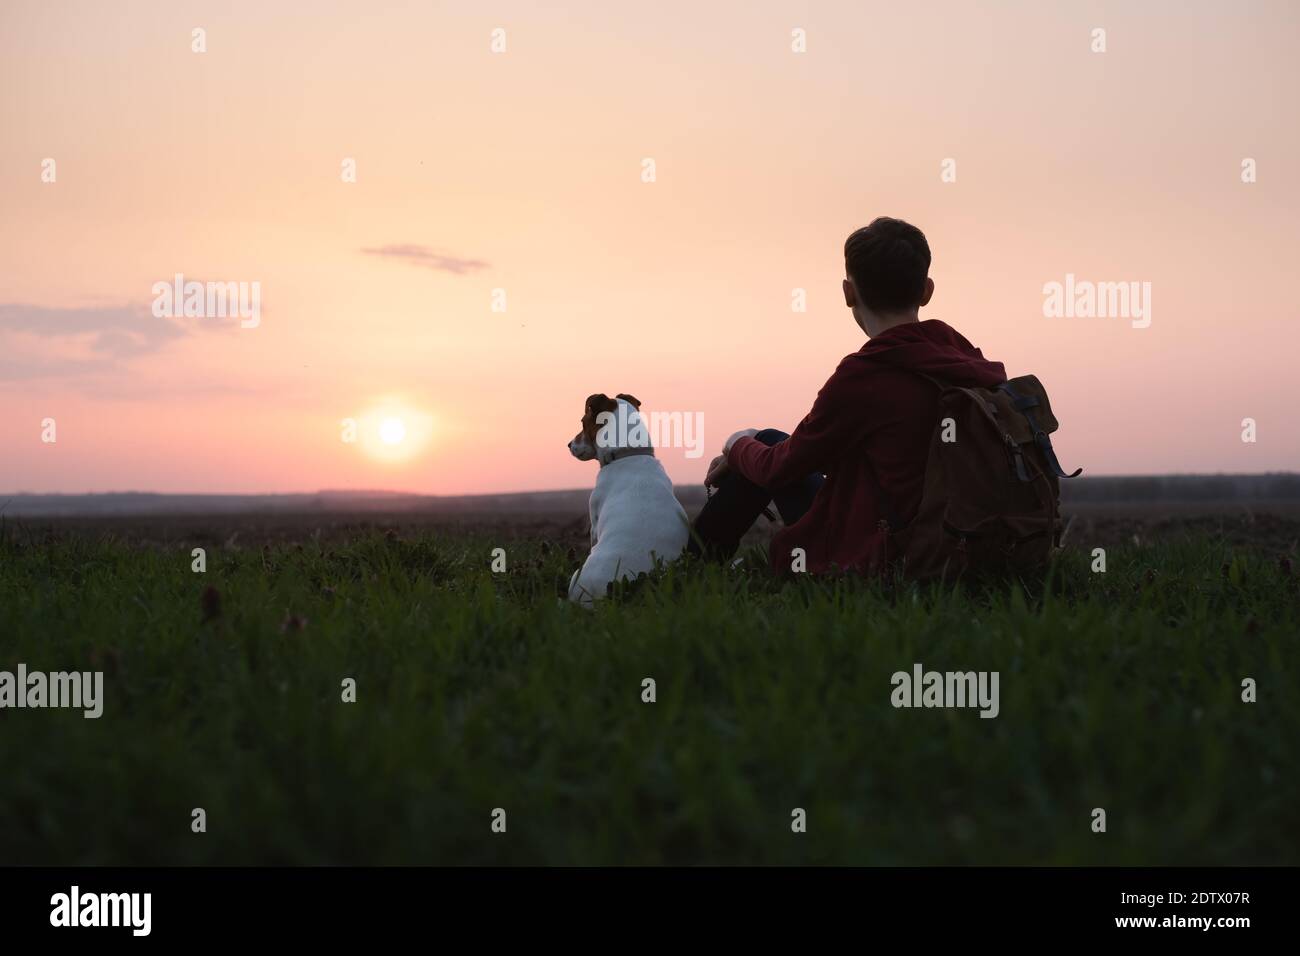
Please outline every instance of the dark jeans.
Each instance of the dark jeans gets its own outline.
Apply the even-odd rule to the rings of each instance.
[[[741,537],[748,531],[769,503],[774,503],[784,524],[789,526],[804,516],[824,481],[824,476],[818,473],[809,474],[799,481],[778,489],[764,489],[745,478],[733,469],[724,477],[695,520],[687,551],[713,560],[724,561],[730,559],[738,549]],[[788,434],[776,429],[765,429],[754,435],[755,439],[770,447],[788,439]]]

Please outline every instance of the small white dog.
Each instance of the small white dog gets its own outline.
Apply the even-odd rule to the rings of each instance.
[[[623,393],[612,399],[602,393],[587,398],[581,430],[569,444],[569,451],[580,460],[598,460],[600,468],[589,506],[592,550],[583,566],[571,577],[568,599],[588,607],[606,595],[607,586],[614,580],[634,577],[653,568],[657,558],[670,561],[680,555],[689,540],[688,517],[674,495],[670,479],[656,456],[639,413],[640,401]]]

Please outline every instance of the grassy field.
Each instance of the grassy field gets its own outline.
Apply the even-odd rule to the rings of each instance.
[[[536,534],[515,538],[429,528],[247,546],[217,538],[145,546],[98,535],[54,534],[9,524],[0,535],[0,669],[105,671],[104,715],[96,721],[62,710],[0,710],[0,864],[379,863],[1300,864],[1300,660],[1296,574],[1272,547],[1252,548],[1206,533],[1108,549],[1106,574],[1092,573],[1086,551],[1064,554],[1046,581],[967,591],[769,578],[752,552],[743,571],[679,565],[588,614],[556,600],[581,556]],[[974,709],[894,709],[890,675],[919,663],[927,669],[1000,672],[1000,716],[982,720]],[[207,572],[191,571],[193,545],[207,546]],[[506,547],[507,572],[490,572],[491,549]],[[1258,681],[1258,703],[1243,703],[1241,681]],[[791,832],[793,808],[807,811],[807,833]],[[206,810],[207,833],[191,832],[192,809]],[[493,808],[506,810],[506,833],[491,832]],[[1093,833],[1093,807],[1106,810],[1107,832]],[[356,680],[356,703],[341,700],[344,679]],[[656,702],[643,702],[643,679],[656,681]]]

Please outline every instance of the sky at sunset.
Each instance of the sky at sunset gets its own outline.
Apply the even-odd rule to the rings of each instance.
[[[1300,5],[1286,2],[553,2],[0,2],[0,492],[282,492],[356,488],[448,494],[584,487],[597,467],[567,454],[588,393],[634,393],[649,409],[703,416],[704,457],[667,447],[658,452],[675,482],[697,482],[729,433],[746,426],[794,428],[841,357],[864,343],[840,294],[844,237],[879,214],[909,219],[930,239],[936,295],[920,317],[944,319],[1014,374],[1037,373],[1053,396],[1062,464],[1094,474],[1300,470],[1300,298],[1294,277],[1300,254]],[[155,286],[179,275],[201,282],[259,283],[260,319],[154,315]],[[1045,284],[1075,281],[1150,283],[1150,320],[1044,315]],[[1245,418],[1255,420],[1257,441],[1242,442]]]

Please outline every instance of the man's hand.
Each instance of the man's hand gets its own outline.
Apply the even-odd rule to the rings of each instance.
[[[723,453],[711,462],[704,483],[706,487],[718,487],[721,481],[731,470],[728,461],[728,455],[735,442],[743,437],[752,437],[757,434],[758,429],[751,428],[741,430],[731,435],[724,444]]]
[[[730,436],[724,444],[723,449],[723,456],[728,455],[732,447],[736,441],[743,437],[753,437],[758,433],[758,429],[750,428],[738,431]]]
[[[718,487],[721,481],[730,471],[730,467],[728,461],[727,456],[724,454],[716,457],[711,463],[707,472],[704,482],[705,487]]]

